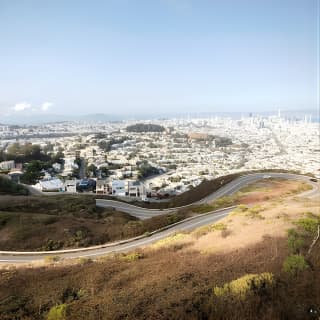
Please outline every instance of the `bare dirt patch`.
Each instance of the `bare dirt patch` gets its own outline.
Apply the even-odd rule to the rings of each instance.
[[[278,198],[285,197],[299,193],[309,189],[311,187],[304,182],[289,180],[271,179],[273,180],[265,180],[257,182],[246,187],[241,190],[238,195],[238,202],[245,204],[260,203],[272,199]]]
[[[264,237],[285,237],[288,229],[294,227],[293,222],[299,218],[304,216],[307,212],[320,216],[320,200],[311,201],[303,199],[296,199],[288,198],[279,203],[268,201],[260,202],[260,211],[255,215],[250,214],[250,207],[247,207],[244,211],[237,209],[227,217],[218,222],[225,225],[225,230],[221,231],[212,229],[208,232],[204,232],[203,236],[199,237],[199,229],[192,232],[197,241],[190,248],[204,253],[223,252],[229,252],[235,249],[241,249],[263,240]],[[226,238],[223,234],[227,230],[231,231]]]

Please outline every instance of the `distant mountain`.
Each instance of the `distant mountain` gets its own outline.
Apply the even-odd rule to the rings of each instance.
[[[90,121],[95,122],[102,121],[100,122],[117,121],[124,119],[122,116],[118,116],[102,114],[75,115],[65,115],[55,114],[27,115],[14,115],[3,117],[2,122],[6,124],[17,124],[21,125],[26,124],[31,125],[49,123],[57,122],[74,121]]]
[[[278,111],[253,112],[247,111],[241,112],[215,112],[183,113],[152,114],[129,114],[123,115],[98,113],[82,115],[40,114],[36,115],[32,114],[16,114],[8,116],[1,116],[1,123],[7,124],[28,125],[32,125],[56,122],[75,121],[104,122],[128,120],[150,120],[159,119],[180,118],[184,118],[188,117],[193,118],[201,118],[218,116],[219,117],[225,117],[238,118],[250,116],[250,115],[255,116],[259,115],[264,117],[278,114]],[[281,116],[285,118],[296,119],[302,119],[306,116],[311,116],[313,122],[320,122],[319,110],[281,110]]]

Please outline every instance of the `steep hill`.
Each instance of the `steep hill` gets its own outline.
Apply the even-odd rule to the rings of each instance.
[[[57,257],[48,259],[46,265],[5,269],[0,272],[0,319],[7,319],[180,319],[317,319],[320,306],[320,275],[318,271],[320,267],[320,245],[318,240],[312,248],[311,244],[317,233],[317,228],[320,223],[319,200],[304,199],[295,196],[296,186],[275,180],[252,185],[237,196],[247,203],[241,205],[230,215],[216,224],[203,227],[188,233],[179,233],[145,248],[125,254],[116,254],[94,261],[83,259],[76,261],[62,261]]]

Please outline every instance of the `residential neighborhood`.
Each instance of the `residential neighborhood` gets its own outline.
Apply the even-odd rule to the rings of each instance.
[[[103,195],[144,199],[149,198],[163,199],[182,193],[198,185],[205,179],[209,180],[225,175],[243,171],[274,169],[292,170],[320,176],[319,126],[306,115],[302,120],[281,118],[280,111],[278,115],[264,117],[251,115],[236,119],[228,117],[185,118],[143,121],[125,121],[102,123],[66,122],[32,126],[18,126],[0,125],[0,169],[1,173],[44,192],[91,192]]]

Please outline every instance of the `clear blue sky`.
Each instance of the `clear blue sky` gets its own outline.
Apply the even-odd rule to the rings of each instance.
[[[80,0],[29,1],[0,0],[0,114],[29,112],[73,113],[84,114],[89,113],[130,114],[178,112],[257,111],[276,109],[313,109],[317,107],[317,24],[319,0],[195,0],[116,0],[112,1]]]

